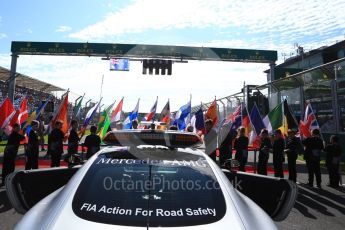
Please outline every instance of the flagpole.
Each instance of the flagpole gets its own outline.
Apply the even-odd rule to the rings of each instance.
[[[100,101],[102,98],[102,94],[103,84],[104,78],[104,74],[102,74],[101,86],[100,93]],[[101,109],[99,106],[99,113],[101,113]]]
[[[152,123],[154,123],[156,115],[157,108],[158,104],[158,97],[157,95],[156,102],[156,106],[155,113],[152,119]]]

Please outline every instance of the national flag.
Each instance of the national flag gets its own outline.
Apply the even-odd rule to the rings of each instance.
[[[235,133],[236,135],[238,129],[242,124],[242,115],[240,114],[237,116],[236,116],[234,120],[231,124],[230,131],[231,135],[235,136]]]
[[[265,128],[265,126],[262,120],[262,118],[258,108],[257,107],[256,103],[254,103],[254,105],[251,111],[250,115],[250,119],[253,129],[250,133],[249,136],[249,145],[251,145],[256,148],[259,147],[260,136],[261,130]]]
[[[55,123],[56,121],[60,120],[64,123],[63,124],[61,131],[66,134],[68,130],[69,125],[68,120],[68,92],[69,94],[68,90],[64,97],[55,116],[54,117],[51,122],[51,127],[53,127],[54,129]]]
[[[308,103],[305,111],[304,120],[302,121],[300,121],[299,128],[301,136],[305,137],[303,138],[310,137],[311,135],[311,130],[314,129],[319,129],[319,125],[316,119],[316,117],[314,113],[310,103]]]
[[[138,115],[139,105],[140,100],[139,98],[137,103],[136,106],[133,111],[129,113],[129,114],[125,120],[124,122],[123,129],[131,129],[132,127],[132,121],[136,119],[137,119]]]
[[[242,117],[243,107],[244,109],[243,103],[241,103],[238,108],[236,108],[235,114],[234,112],[235,116],[232,117],[230,121],[231,121],[230,131],[231,135],[235,136],[237,132],[237,130],[242,124]],[[238,110],[241,112],[237,112]],[[227,123],[229,123],[228,121]],[[239,108],[241,109],[238,109]]]
[[[113,104],[108,107],[108,108],[104,110],[101,116],[99,121],[97,133],[99,137],[100,135],[101,141],[103,138],[106,134],[110,125],[110,121],[109,112],[112,108],[114,104],[113,102]]]
[[[182,106],[176,114],[175,116],[174,125],[178,125],[177,126],[179,130],[184,130],[186,128],[187,124],[186,125],[186,120],[191,111],[191,101],[188,102],[188,103]]]
[[[84,133],[87,127],[95,114],[96,114],[102,99],[97,103],[90,109],[86,115],[85,119],[81,128],[81,133]]]
[[[154,119],[155,113],[156,115],[156,111],[158,100],[158,96],[156,100],[156,101],[152,107],[149,113],[147,115],[146,113],[145,120],[148,121],[152,121],[150,120]]]
[[[314,112],[312,108],[311,103],[308,103],[305,111],[304,118],[304,123],[306,123],[310,120],[311,122],[310,127],[311,131],[313,129],[320,129],[320,127],[317,120]]]
[[[195,120],[195,130],[200,131],[203,133],[205,133],[204,115],[203,113],[202,106],[200,106],[200,107],[196,113],[194,114]]]
[[[290,107],[287,102],[287,100],[284,100],[283,105],[284,103],[284,126],[283,130],[281,130],[283,134],[287,136],[287,133],[288,129],[294,130],[297,131],[298,129],[298,124],[296,119],[290,108]]]
[[[12,127],[16,124],[20,124],[18,122],[18,117],[20,112],[19,110],[15,110],[15,114],[12,116],[11,120],[8,125],[8,126],[10,126],[5,128],[9,128],[10,131],[12,131],[12,128],[9,127]]]
[[[101,129],[103,129],[105,122],[106,118],[106,114],[108,117],[110,122],[109,114],[114,105],[114,103],[110,105],[104,110],[103,111],[99,118],[97,129],[96,133],[99,133]]]
[[[74,117],[78,117],[80,113],[81,109],[82,102],[85,95],[85,94],[82,96],[77,100],[76,99],[75,105],[73,111],[73,115]]]
[[[111,115],[111,124],[112,122],[116,122],[120,121],[121,117],[123,102],[124,98],[122,98],[114,110]]]
[[[213,126],[217,126],[218,120],[217,107],[217,103],[215,99],[210,106],[205,114],[205,119],[211,119],[213,122]]]
[[[281,130],[283,127],[283,103],[280,103],[264,117],[263,122],[265,125],[265,126],[269,133],[270,133],[275,130],[280,128]]]
[[[23,127],[24,128],[30,126],[30,125],[33,120],[37,120],[41,114],[44,110],[49,101],[48,100],[44,103],[42,103],[38,109],[32,111],[28,117],[28,118],[25,123]]]
[[[248,138],[249,137],[250,133],[252,130],[250,119],[247,108],[245,105],[242,111],[242,122],[241,126],[245,128],[245,134]]]
[[[22,124],[27,120],[28,116],[27,105],[27,101],[26,97],[24,97],[20,104],[20,108],[17,110],[16,111],[9,124],[9,126],[13,127],[15,123],[19,124]]]
[[[231,112],[230,114],[226,119],[227,122],[231,121],[233,123],[235,120],[241,113],[242,106],[240,104],[235,110],[232,114]]]
[[[170,108],[170,104],[169,99],[168,101],[164,107],[161,112],[162,117],[161,122],[165,122],[167,126],[167,128],[170,124],[171,116]]]
[[[27,98],[25,97],[21,102],[20,106],[19,113],[17,120],[18,124],[23,124],[28,118],[27,102]]]
[[[10,99],[7,97],[3,102],[0,107],[0,128],[3,129],[8,125],[15,114],[16,112]]]

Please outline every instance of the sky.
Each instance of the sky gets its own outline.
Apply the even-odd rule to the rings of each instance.
[[[11,41],[64,42],[84,42],[194,46],[265,50],[276,50],[278,54],[277,65],[286,58],[296,54],[296,44],[303,47],[305,51],[331,45],[345,39],[345,0],[306,0],[302,1],[292,0],[176,0],[112,0],[72,0],[49,1],[45,0],[13,0],[0,2],[0,66],[10,69],[11,57]],[[102,95],[102,103],[107,105],[124,97],[124,111],[133,110],[139,97],[140,99],[139,112],[148,112],[158,96],[158,111],[160,111],[169,98],[173,112],[188,101],[192,94],[192,105],[198,105],[202,102],[206,103],[212,101],[215,97],[220,98],[240,92],[244,83],[250,85],[263,85],[267,80],[265,70],[269,69],[268,64],[260,64],[233,62],[191,61],[187,63],[174,63],[171,76],[153,75],[143,75],[141,62],[130,62],[130,72],[119,72],[109,71],[109,62],[97,57],[26,56],[22,55],[18,60],[16,71],[71,91],[71,100],[85,93],[85,97],[97,102]]]

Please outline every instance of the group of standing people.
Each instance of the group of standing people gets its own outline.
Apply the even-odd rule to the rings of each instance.
[[[25,128],[21,131],[19,123],[14,125],[11,133],[8,137],[8,140],[4,152],[2,174],[2,185],[4,185],[7,176],[15,170],[15,163],[20,144],[24,143],[25,161],[26,159],[25,168],[27,170],[34,169],[38,169],[39,149],[42,142],[42,130],[40,130],[40,122],[34,119],[31,123],[31,129],[28,135],[27,141],[25,141],[26,137],[25,135],[26,130]],[[78,149],[80,138],[77,131],[78,127],[78,123],[76,120],[72,120],[70,124],[70,130],[67,137],[62,130],[63,122],[59,120],[54,123],[54,127],[48,136],[48,144],[47,155],[49,155],[51,159],[51,167],[59,167],[62,155],[64,152],[63,142],[68,139],[68,152],[67,157],[78,153]],[[91,126],[90,131],[91,134],[86,137],[83,146],[87,148],[86,157],[88,159],[95,153],[100,150],[101,139],[96,133],[97,130],[96,126]],[[40,147],[43,151],[44,146]]]
[[[313,187],[314,179],[314,175],[316,179],[317,187],[321,188],[321,176],[320,163],[322,152],[326,152],[326,166],[328,170],[329,174],[329,186],[334,187],[338,187],[340,183],[340,174],[339,169],[340,165],[340,161],[342,150],[340,145],[338,136],[334,135],[330,136],[330,143],[325,146],[318,129],[314,129],[312,132],[312,136],[305,139],[302,142],[305,147],[305,152],[304,156],[308,170],[308,184]]]
[[[64,151],[63,148],[63,143],[66,138],[64,134],[61,130],[63,123],[60,121],[56,121],[54,128],[48,136],[48,153],[51,157],[51,167],[59,167],[60,163],[61,157]],[[86,157],[88,159],[100,149],[101,140],[99,136],[96,134],[97,128],[96,126],[91,126],[90,131],[90,135],[86,136],[86,137],[82,146],[87,148]],[[67,158],[74,155],[78,153],[78,149],[79,143],[81,138],[78,133],[78,123],[76,120],[72,120],[70,124],[70,131],[68,135],[68,149]]]
[[[288,179],[294,182],[297,182],[297,177],[296,162],[299,154],[303,154],[306,162],[306,166],[308,170],[308,185],[313,186],[315,176],[317,187],[321,188],[321,179],[320,162],[322,153],[326,152],[326,164],[329,174],[329,186],[338,188],[340,180],[339,165],[340,167],[341,148],[339,144],[339,139],[336,135],[331,136],[329,144],[325,146],[318,129],[312,130],[312,136],[302,140],[296,136],[296,132],[289,129],[285,138],[280,129],[274,130],[273,134],[271,137],[267,129],[263,129],[260,134],[259,146],[259,152],[257,168],[258,174],[267,175],[267,166],[269,157],[272,152],[273,158],[274,176],[280,178],[284,178],[283,165],[287,157],[288,172],[289,174]],[[245,134],[245,128],[241,127],[234,133],[231,132],[229,124],[223,125],[218,135],[213,127],[213,123],[210,119],[205,121],[205,133],[204,137],[205,151],[215,162],[216,160],[217,139],[218,139],[219,157],[219,163],[222,167],[227,159],[232,159],[232,151],[235,151],[235,158],[239,163],[239,170],[244,172],[248,157],[248,146],[249,142],[248,138]]]

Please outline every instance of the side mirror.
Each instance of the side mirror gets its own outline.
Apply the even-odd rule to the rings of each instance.
[[[275,221],[281,221],[285,219],[294,205],[295,201],[297,197],[298,188],[296,184],[286,179],[277,178],[260,175],[241,172],[236,172],[223,169],[223,172],[238,191],[245,195],[255,202],[259,206]]]
[[[28,210],[45,197],[56,190],[67,184],[69,180],[80,167],[75,167],[73,168],[52,168],[48,169],[28,170],[17,171],[7,176],[6,181],[6,192],[10,202],[14,208],[18,213],[23,214],[27,212]]]

